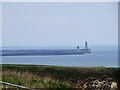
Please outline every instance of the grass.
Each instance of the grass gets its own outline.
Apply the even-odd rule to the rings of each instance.
[[[70,85],[69,84],[64,82],[60,82],[59,80],[55,80],[49,77],[41,78],[31,73],[26,72],[22,72],[10,71],[3,71],[2,75],[3,73],[3,81],[13,83],[18,85],[25,86],[31,88],[70,88]]]
[[[92,68],[78,67],[69,67],[57,66],[33,65],[21,65],[5,64],[3,65],[2,66],[2,77],[3,81],[13,83],[24,86],[31,88],[62,88],[62,89],[63,90],[63,88],[75,88],[76,87],[76,83],[80,80],[84,80],[88,78],[89,77],[94,77],[98,79],[111,78],[115,81],[117,82],[119,88],[120,82],[120,68],[112,68],[96,67]],[[73,84],[71,84],[71,81],[75,83]]]

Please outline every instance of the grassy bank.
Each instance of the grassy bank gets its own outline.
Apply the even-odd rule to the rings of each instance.
[[[116,86],[113,84],[117,83],[117,87],[119,88],[119,84],[120,80],[119,78],[120,74],[120,69],[118,68],[111,68],[97,67],[93,68],[75,67],[71,67],[53,66],[35,65],[12,65],[8,64],[10,65],[3,65],[2,68],[2,77],[3,81],[13,83],[24,86],[31,88],[63,88],[81,88],[81,90],[89,90],[92,88],[100,88],[105,90],[106,89],[112,88],[112,85]],[[115,90],[117,90],[116,88]],[[105,85],[107,86],[104,86]]]

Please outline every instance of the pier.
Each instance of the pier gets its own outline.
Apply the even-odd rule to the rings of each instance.
[[[85,53],[91,53],[91,51],[88,47],[88,44],[86,40],[85,43],[85,48],[81,49],[80,49],[78,45],[76,49],[42,49],[38,50],[40,49],[34,50],[2,50],[2,56],[32,56],[35,55],[33,56],[37,55],[41,55],[39,56],[44,55],[83,55]]]

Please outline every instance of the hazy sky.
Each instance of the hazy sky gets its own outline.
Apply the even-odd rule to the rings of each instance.
[[[86,40],[88,41],[90,45],[113,45],[117,44],[118,36],[118,6],[117,2],[111,3],[93,3],[95,2],[87,3],[51,3],[41,3],[43,2],[35,3],[27,3],[23,2],[25,3],[3,3],[3,46],[72,46],[84,44],[85,39]]]
[[[2,3],[0,3],[0,48],[2,45]]]

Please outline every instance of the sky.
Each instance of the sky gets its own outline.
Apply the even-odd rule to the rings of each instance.
[[[118,39],[118,3],[112,2],[94,3],[96,2],[81,2],[77,3],[67,2],[57,2],[55,3],[51,2],[45,3],[41,2],[37,3],[29,2],[14,3],[4,2],[2,6],[2,24],[3,29],[2,34],[2,45],[5,46],[70,46],[83,45],[85,40],[86,41],[91,45],[117,45]]]
[[[2,3],[0,3],[0,48],[2,45]]]

